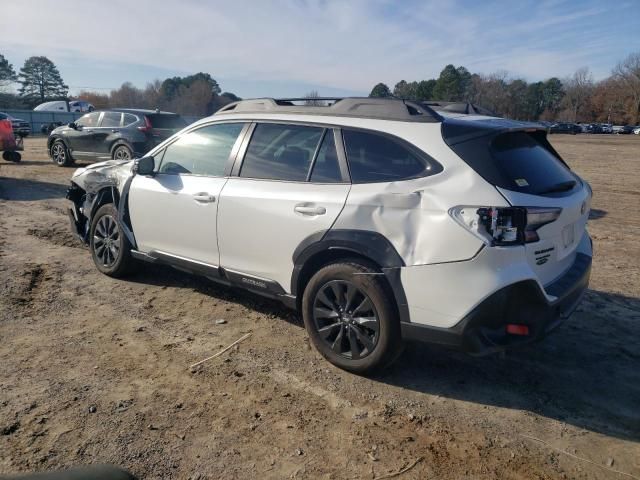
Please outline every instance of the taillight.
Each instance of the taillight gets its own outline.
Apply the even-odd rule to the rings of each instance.
[[[539,237],[536,231],[541,227],[556,220],[560,215],[562,208],[524,207],[489,207],[459,206],[451,209],[449,213],[456,221],[472,233],[477,236],[490,246],[502,246],[519,245],[538,241]]]
[[[139,130],[145,133],[151,133],[153,127],[148,117],[146,116],[144,116],[144,122],[145,124],[146,125],[137,127],[138,129]]]

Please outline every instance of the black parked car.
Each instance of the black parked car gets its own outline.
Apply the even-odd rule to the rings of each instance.
[[[587,133],[596,134],[600,134],[605,133],[601,125],[600,124],[592,123],[594,124],[589,124],[586,128]]]
[[[626,126],[622,126],[617,132],[619,134],[632,134],[634,130],[635,127],[630,125],[624,125]]]
[[[59,166],[70,166],[76,160],[120,159],[125,160],[141,157],[149,150],[187,125],[182,117],[174,113],[136,109],[113,109],[88,113],[70,124],[56,128],[50,134],[48,141],[48,152],[53,161]]]
[[[31,128],[29,123],[22,119],[18,119],[13,117],[6,113],[0,112],[0,120],[7,120],[7,119],[11,121],[13,130],[15,135],[22,137],[27,137],[31,132]]]
[[[571,123],[559,122],[551,125],[549,129],[549,133],[557,133],[572,134],[574,135],[582,132],[582,128],[578,125]]]

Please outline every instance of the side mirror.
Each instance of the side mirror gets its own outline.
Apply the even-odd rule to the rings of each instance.
[[[74,129],[74,130],[78,128],[77,124],[74,122],[70,122],[68,125],[68,127]]]
[[[146,156],[134,162],[134,173],[141,175],[149,176],[154,174],[155,164],[154,157],[150,156]]]

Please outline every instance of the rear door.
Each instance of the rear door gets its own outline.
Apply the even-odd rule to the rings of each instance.
[[[109,140],[116,138],[119,134],[121,129],[122,113],[118,112],[104,112],[99,124],[97,128],[94,129],[94,151],[100,156],[110,156],[110,149],[112,142]]]
[[[207,267],[217,267],[219,263],[216,222],[220,193],[226,181],[234,146],[237,150],[245,123],[218,123],[200,127],[182,135],[156,156],[157,172],[154,176],[134,176],[129,195],[129,207],[134,234],[140,251],[163,254],[179,260],[203,264]]]
[[[226,269],[231,279],[257,290],[271,290],[290,292],[291,275],[293,270],[293,254],[297,247],[312,234],[324,232],[330,228],[344,206],[350,187],[343,154],[339,158],[336,146],[340,142],[334,129],[320,127],[272,123],[258,123],[241,149],[242,162],[238,159],[234,172],[222,191],[218,216],[218,239],[221,265]]]

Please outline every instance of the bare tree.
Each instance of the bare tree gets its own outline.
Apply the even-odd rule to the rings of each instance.
[[[618,79],[622,86],[626,94],[631,100],[633,124],[640,124],[640,51],[629,55],[626,59],[622,61],[614,68],[613,73],[614,78]]]
[[[78,94],[77,98],[88,102],[92,104],[97,109],[105,109],[110,107],[109,94],[83,90]]]
[[[305,105],[316,106],[321,106],[325,104],[320,100],[316,100],[320,97],[318,91],[314,90],[309,92],[303,97],[307,100],[305,100]]]
[[[110,91],[110,97],[109,102],[112,107],[145,108],[146,106],[144,95],[142,90],[136,87],[130,82],[126,82],[118,89]]]
[[[594,84],[592,75],[587,67],[579,68],[571,77],[564,80],[565,95],[564,100],[571,121],[577,121],[579,112],[587,105],[593,92]]]

